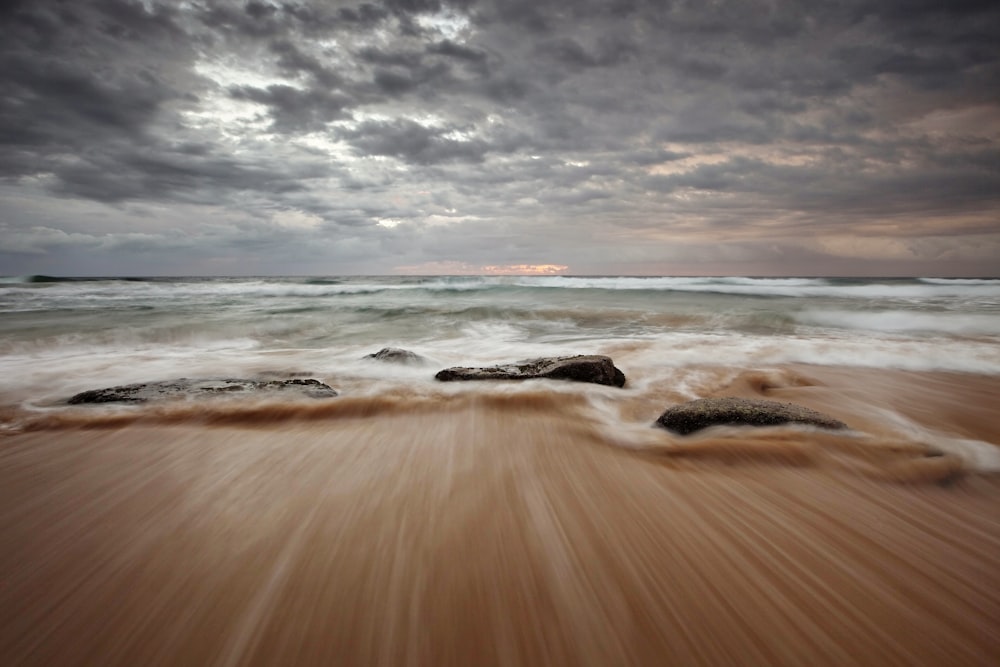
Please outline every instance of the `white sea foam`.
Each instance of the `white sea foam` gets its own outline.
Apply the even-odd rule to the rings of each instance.
[[[0,395],[27,394],[40,401],[64,399],[79,391],[101,387],[184,377],[237,377],[241,369],[259,361],[254,340],[242,338],[223,341],[201,341],[196,345],[134,345],[127,347],[111,344],[97,345],[81,341],[27,353],[4,354],[0,359]]]
[[[995,343],[987,342],[930,338],[923,340],[888,336],[844,337],[755,336],[743,334],[703,334],[678,332],[663,335],[632,356],[637,366],[668,372],[672,367],[713,365],[747,368],[794,363],[851,366],[908,370],[935,370],[980,373],[1000,373],[1000,350]]]
[[[963,335],[1000,335],[1000,314],[994,315],[946,312],[935,313],[910,311],[891,310],[871,312],[847,311],[804,311],[795,315],[796,320],[802,323],[827,327],[888,332],[920,332],[943,333]]]
[[[981,472],[1000,472],[1000,448],[993,444],[979,440],[958,437],[942,433],[921,425],[906,417],[892,410],[873,406],[872,409],[883,423],[891,424],[894,429],[911,441],[923,443],[960,458],[969,469]]]

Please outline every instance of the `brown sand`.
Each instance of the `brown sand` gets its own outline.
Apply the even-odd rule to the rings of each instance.
[[[675,456],[670,447],[698,448],[689,441],[633,451],[616,446],[586,417],[584,402],[529,394],[452,401],[438,406],[342,408],[343,413],[248,426],[126,423],[109,428],[43,430],[0,438],[0,661],[7,665],[698,665],[1000,665],[1000,483],[994,475],[970,474],[946,484],[888,482],[843,463],[863,460],[817,434],[776,432],[750,437],[713,436],[702,441],[733,455]],[[814,383],[763,388],[744,376],[720,393],[794,393],[817,410],[848,385],[835,374],[793,370]],[[901,447],[864,459],[880,470],[920,455]],[[987,437],[994,427],[981,406],[964,437]],[[857,417],[848,401],[830,412],[841,418]]]

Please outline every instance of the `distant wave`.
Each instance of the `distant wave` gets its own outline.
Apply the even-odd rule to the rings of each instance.
[[[531,277],[515,278],[511,280],[512,284],[534,287],[557,287],[585,289],[634,290],[719,291],[747,288],[772,289],[825,286],[830,284],[825,278],[757,278],[735,277],[584,277],[554,276],[552,277]]]
[[[104,299],[111,299],[134,296],[165,297],[169,298],[186,297],[238,296],[247,297],[299,297],[365,294],[401,291],[465,291],[493,287],[480,281],[465,283],[442,281],[417,283],[383,282],[371,282],[355,279],[311,279],[306,281],[282,279],[224,279],[104,278],[68,278],[33,275],[0,278],[0,285],[62,284],[73,290],[68,293],[78,296],[92,289]]]
[[[73,284],[121,282],[125,283],[165,281],[181,280],[179,279],[148,278],[138,277],[80,277],[54,276],[43,274],[31,274],[29,275],[0,277],[0,284],[12,284],[16,285],[33,284],[61,284],[66,283]]]
[[[32,274],[34,275],[14,276],[0,278],[0,283],[7,284],[37,284],[54,283],[75,282],[80,279],[75,278],[52,276],[40,274]]]
[[[954,297],[1000,296],[1000,281],[940,281],[905,279],[779,278],[717,277],[559,277],[529,277],[513,279],[509,284],[531,287],[619,290],[638,290],[707,293],[768,297],[807,297],[917,299]]]
[[[1000,299],[1000,279],[881,279],[705,277],[469,276],[266,278],[68,278],[34,275],[0,279],[0,284],[15,285],[49,284],[52,288],[46,290],[52,297],[67,291],[65,296],[82,299],[91,291],[102,300],[137,298],[145,299],[206,298],[237,299],[302,297],[312,298],[403,293],[449,294],[515,290],[600,290],[612,292],[655,293],[661,292],[711,294],[766,298],[821,298],[910,300],[943,299]],[[31,309],[46,305],[33,303]]]
[[[963,278],[919,278],[919,282],[935,285],[977,285],[1000,286],[1000,279],[996,278],[983,278],[979,279]]]

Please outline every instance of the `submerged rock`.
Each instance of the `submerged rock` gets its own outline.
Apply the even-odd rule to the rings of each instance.
[[[408,364],[422,364],[427,362],[425,358],[411,351],[399,348],[390,347],[386,347],[375,353],[366,355],[364,358],[388,362]]]
[[[438,372],[434,377],[440,381],[500,380],[518,380],[544,378],[586,382],[621,387],[625,384],[626,378],[609,357],[600,355],[579,355],[575,356],[542,358],[488,367],[453,367]]]
[[[218,395],[244,393],[250,394],[287,393],[295,393],[312,398],[329,398],[338,396],[337,391],[325,384],[314,379],[258,380],[244,379],[195,379],[181,378],[176,380],[132,384],[86,391],[76,394],[68,400],[68,404],[129,403],[142,403],[152,400],[188,397],[192,398]]]
[[[681,435],[685,435],[707,427],[718,425],[771,426],[791,423],[808,425],[830,429],[844,429],[848,426],[840,421],[811,409],[793,404],[760,399],[749,399],[728,397],[695,400],[669,408],[656,421],[656,425]]]

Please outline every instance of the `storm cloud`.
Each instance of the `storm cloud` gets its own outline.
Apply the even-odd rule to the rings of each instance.
[[[717,1],[394,0],[334,3],[304,0],[164,2],[159,0],[37,1],[4,3],[0,15],[0,274],[387,273],[446,267],[565,265],[571,273],[739,274],[996,275],[1000,267],[1000,10],[990,2],[721,0]]]

